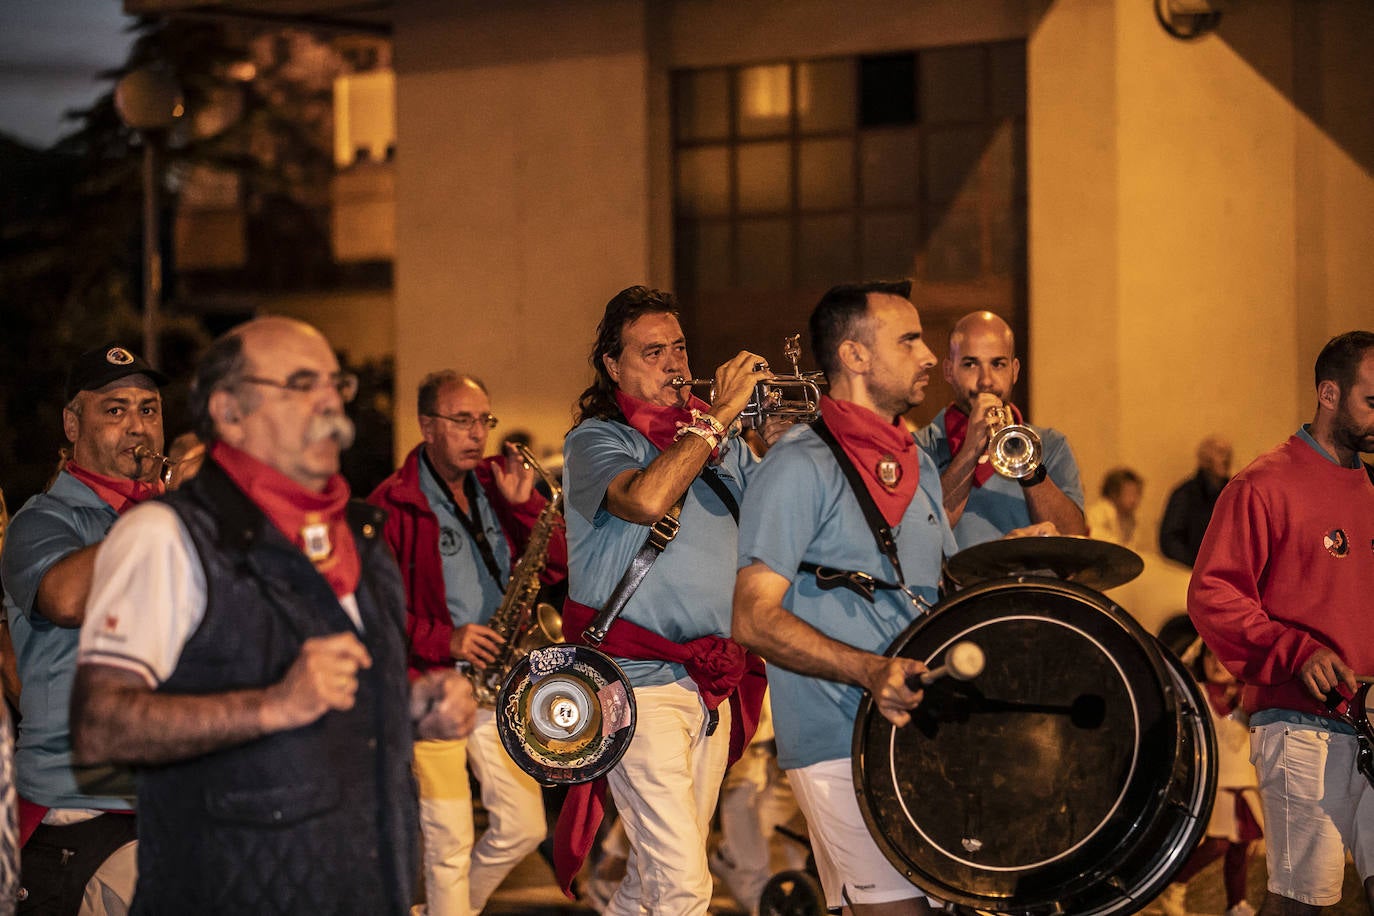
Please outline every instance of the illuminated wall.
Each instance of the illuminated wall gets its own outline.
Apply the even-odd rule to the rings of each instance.
[[[395,33],[398,104],[396,310],[399,404],[427,370],[448,364],[484,375],[494,389],[497,413],[550,444],[567,429],[570,403],[589,378],[584,360],[595,322],[608,296],[631,282],[672,283],[672,246],[668,72],[680,68],[1024,38],[1028,49],[1030,333],[1035,418],[1070,434],[1090,492],[1113,463],[1131,463],[1147,479],[1144,525],[1152,530],[1168,488],[1189,473],[1196,441],[1212,430],[1232,436],[1241,463],[1286,436],[1312,412],[1310,365],[1321,342],[1338,331],[1374,324],[1374,177],[1374,55],[1374,6],[1359,0],[1250,0],[1231,4],[1218,33],[1191,43],[1172,40],[1157,26],[1147,0],[881,2],[672,0],[458,5],[436,0],[399,0]],[[398,418],[398,449],[417,438],[415,420],[403,407]]]

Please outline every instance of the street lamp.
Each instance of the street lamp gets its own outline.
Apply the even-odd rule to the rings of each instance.
[[[158,310],[161,294],[161,259],[159,235],[155,148],[165,137],[166,132],[185,111],[180,89],[169,73],[159,67],[145,67],[126,74],[116,85],[114,95],[115,108],[124,124],[140,133],[144,149],[142,174],[144,211],[143,256],[144,275],[143,356],[151,366],[159,366],[158,341]]]

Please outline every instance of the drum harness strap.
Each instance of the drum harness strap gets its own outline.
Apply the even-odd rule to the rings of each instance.
[[[840,569],[809,562],[800,563],[797,571],[812,574],[818,587],[824,591],[844,586],[873,604],[877,590],[901,590],[919,607],[928,608],[927,602],[909,589],[905,583],[894,535],[855,467],[823,419],[818,418],[810,424],[812,429],[833,453],[848,483],[860,506],[880,553],[891,563],[898,582],[888,582],[861,571]]]

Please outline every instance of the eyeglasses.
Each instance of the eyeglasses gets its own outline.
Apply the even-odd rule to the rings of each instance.
[[[329,385],[336,389],[343,403],[350,403],[357,395],[359,383],[357,375],[350,373],[339,373],[329,376],[322,376],[318,373],[310,371],[299,371],[291,375],[284,382],[253,376],[243,376],[238,380],[242,382],[267,386],[307,395],[315,392],[323,385]]]
[[[467,414],[447,415],[433,413],[426,415],[432,418],[446,420],[452,423],[461,430],[468,431],[472,429],[475,424],[480,424],[488,429],[495,429],[499,422],[497,417],[489,413],[478,415]]]

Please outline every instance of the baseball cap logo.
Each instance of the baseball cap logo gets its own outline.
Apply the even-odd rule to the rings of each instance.
[[[113,347],[106,352],[106,360],[113,365],[128,365],[134,363],[134,357],[129,351],[121,347]]]

